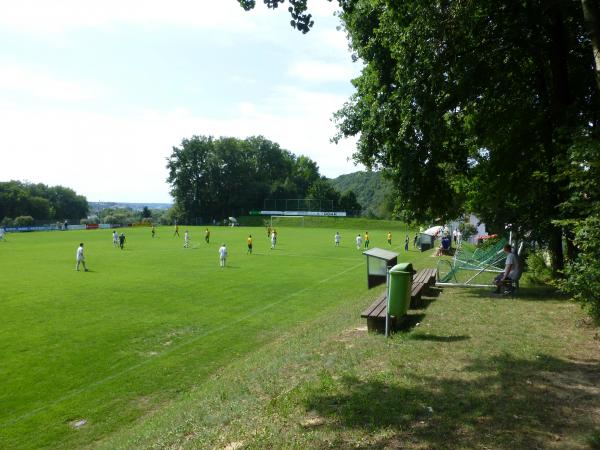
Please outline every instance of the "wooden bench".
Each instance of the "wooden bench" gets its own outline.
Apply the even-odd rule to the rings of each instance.
[[[369,331],[383,331],[385,328],[385,321],[387,309],[387,293],[384,292],[374,300],[374,302],[365,310],[361,313],[361,317],[367,319],[367,326]],[[435,285],[436,273],[436,269],[422,269],[414,274],[411,289],[411,307],[419,301],[423,292],[430,286]],[[398,318],[390,315],[392,327],[396,324]]]
[[[379,295],[368,308],[362,312],[361,317],[367,319],[367,323],[368,331],[385,331],[385,323],[387,307],[387,292],[383,292],[380,296]],[[394,317],[391,322],[395,322]]]

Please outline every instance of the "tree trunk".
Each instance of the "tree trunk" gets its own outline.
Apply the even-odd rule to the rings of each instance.
[[[585,25],[591,39],[595,68],[595,76],[598,89],[600,90],[600,14],[598,4],[598,0],[581,0]]]
[[[550,237],[549,246],[552,258],[552,271],[554,277],[559,277],[563,275],[561,273],[564,268],[564,258],[562,242],[562,229],[554,225]]]
[[[576,257],[578,253],[578,250],[574,243],[574,240],[575,236],[572,230],[566,230],[565,233],[566,242],[567,250],[567,257],[569,261],[573,261]]]

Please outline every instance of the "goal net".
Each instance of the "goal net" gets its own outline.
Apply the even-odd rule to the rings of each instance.
[[[271,228],[284,227],[304,227],[304,216],[270,216],[270,224]]]

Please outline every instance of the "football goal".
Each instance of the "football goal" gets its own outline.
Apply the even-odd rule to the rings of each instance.
[[[284,226],[293,227],[304,227],[304,216],[270,216],[270,224],[271,228],[275,227],[275,228]]]

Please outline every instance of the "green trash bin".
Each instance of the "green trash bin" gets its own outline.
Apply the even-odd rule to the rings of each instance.
[[[399,319],[405,315],[409,307],[411,298],[411,293],[413,270],[411,263],[400,263],[391,268],[389,272],[390,277],[389,294],[389,314]]]

